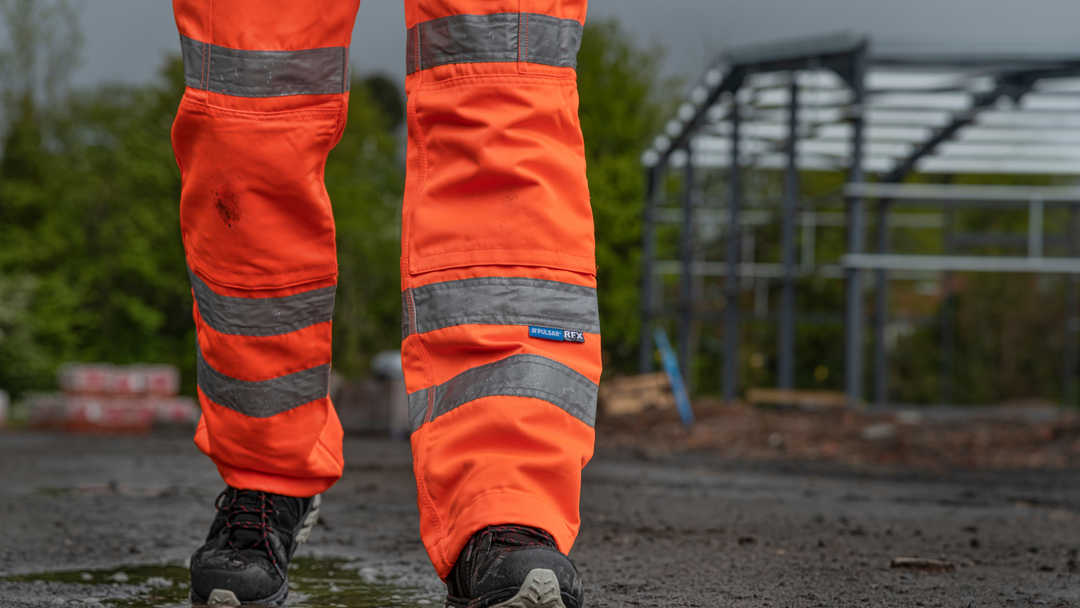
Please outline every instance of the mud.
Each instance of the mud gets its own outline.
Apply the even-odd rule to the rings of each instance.
[[[1080,472],[1066,468],[1001,471],[940,470],[806,462],[739,460],[710,451],[675,452],[603,447],[585,471],[581,536],[571,555],[586,581],[588,606],[1080,606]],[[0,606],[181,605],[184,561],[202,539],[213,515],[212,500],[222,487],[214,469],[186,437],[164,436],[112,438],[0,433],[0,577]],[[362,606],[400,596],[403,605],[436,605],[443,588],[433,573],[417,534],[418,519],[408,443],[385,440],[348,438],[346,476],[324,496],[323,520],[299,555],[314,564],[350,564],[350,580],[412,591],[341,600],[341,605]],[[892,568],[895,558],[915,558],[914,563],[946,563],[950,568]],[[333,580],[327,570],[309,573],[313,588]],[[171,581],[169,596],[147,582],[153,576]],[[298,592],[291,601],[296,606],[320,600]],[[128,581],[115,581],[116,572],[125,572]]]
[[[182,565],[120,567],[95,571],[77,570],[16,575],[3,578],[4,583],[25,583],[11,586],[25,594],[45,594],[66,604],[109,605],[121,608],[175,608],[190,607],[188,577],[188,570]],[[369,567],[340,560],[301,558],[290,564],[290,594],[285,605],[298,608],[368,608],[437,605],[442,599],[430,591],[390,585],[381,580]]]

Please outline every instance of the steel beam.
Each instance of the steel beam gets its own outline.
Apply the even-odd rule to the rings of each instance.
[[[832,70],[854,87],[853,83],[864,79],[868,40],[850,35],[843,35],[802,40],[780,47],[775,46],[745,49],[725,56],[729,67],[727,73],[720,83],[709,91],[702,102],[698,104],[693,117],[685,123],[681,133],[673,138],[667,150],[658,151],[658,166],[663,166],[674,150],[685,148],[695,132],[711,121],[707,115],[707,110],[716,104],[724,93],[735,93],[749,74],[806,69],[826,68]]]
[[[789,133],[787,151],[788,161],[785,178],[784,202],[781,217],[782,264],[784,271],[781,288],[780,319],[778,353],[778,380],[779,388],[789,390],[794,388],[795,348],[795,226],[799,194],[799,181],[796,148],[798,137],[798,88],[795,72],[791,72],[789,116]]]
[[[960,256],[848,254],[841,257],[841,264],[848,269],[875,269],[929,271],[1029,273],[1062,274],[1080,274],[1080,258],[1043,258],[987,256]]]
[[[849,197],[888,198],[903,201],[918,200],[920,205],[931,204],[953,204],[966,201],[972,201],[983,203],[992,201],[1007,202],[1015,202],[1019,206],[1027,206],[1030,200],[1037,199],[1047,203],[1073,203],[1080,202],[1080,187],[1034,186],[993,186],[912,184],[850,182],[843,187],[843,194]]]
[[[1029,92],[1036,81],[1009,75],[1001,78],[997,86],[991,91],[975,97],[971,108],[955,115],[950,123],[937,131],[935,135],[921,145],[905,158],[899,161],[894,169],[880,180],[885,183],[898,183],[913,169],[919,160],[935,151],[939,145],[950,139],[962,128],[972,123],[980,112],[993,106],[1001,97],[1010,97],[1017,102],[1025,93]]]

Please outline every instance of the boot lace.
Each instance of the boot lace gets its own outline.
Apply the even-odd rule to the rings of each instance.
[[[274,511],[273,497],[265,492],[250,490],[238,490],[229,488],[222,492],[215,500],[215,508],[225,515],[229,536],[228,547],[234,550],[261,549],[265,551],[278,574],[284,579],[284,574],[279,565],[269,539],[270,534],[275,532],[270,516]],[[237,530],[253,531],[259,538],[249,546],[238,547],[233,544]]]

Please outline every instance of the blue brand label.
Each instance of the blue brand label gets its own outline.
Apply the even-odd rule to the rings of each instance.
[[[529,336],[532,338],[546,339],[546,340],[582,343],[585,341],[583,332],[543,327],[535,326],[529,326]]]

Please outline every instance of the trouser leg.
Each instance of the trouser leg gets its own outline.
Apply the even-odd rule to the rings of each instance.
[[[488,525],[512,523],[543,528],[553,535],[563,553],[570,549],[579,528],[580,471],[592,455],[596,392],[601,371],[599,326],[596,302],[593,224],[585,173],[584,149],[577,114],[575,59],[586,11],[586,0],[406,0],[409,134],[402,242],[403,354],[413,430],[412,441],[423,541],[440,576],[446,578],[471,534]]]
[[[333,218],[323,182],[323,163],[345,125],[349,81],[348,48],[359,0],[284,1],[275,0],[173,0],[183,50],[186,90],[171,133],[182,175],[181,226],[195,300],[194,316],[198,335],[198,389],[203,412],[196,435],[196,445],[214,461],[229,486],[307,497],[326,489],[342,475],[341,428],[328,396],[331,349],[331,321],[337,272]]]

